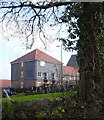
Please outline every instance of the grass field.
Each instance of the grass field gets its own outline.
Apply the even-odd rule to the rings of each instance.
[[[61,97],[73,97],[77,92],[78,91],[73,91],[71,92],[60,92],[54,93],[42,94],[30,95],[24,96],[26,95],[20,96],[12,96],[10,97],[12,101],[28,101],[37,100],[46,99],[50,99],[57,98],[57,99]],[[4,102],[9,101],[7,97],[6,98],[2,98],[2,102]]]
[[[63,93],[51,93],[47,94],[40,94],[34,95],[22,96],[18,97],[16,96],[12,96],[10,97],[12,101],[22,101],[27,100],[25,101],[37,100],[46,99],[46,98],[50,99],[55,98],[59,98],[59,96]],[[8,100],[7,96],[6,98],[2,98],[2,100],[3,102],[8,101]]]

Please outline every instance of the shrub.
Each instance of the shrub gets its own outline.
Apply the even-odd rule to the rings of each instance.
[[[25,95],[25,93],[23,92],[21,93],[15,93],[17,94],[12,96],[15,96],[20,97]]]
[[[44,118],[45,114],[44,116],[44,112],[36,112],[36,118],[39,119],[40,119]]]
[[[2,94],[2,97],[6,97],[6,94]]]
[[[70,92],[64,92],[59,96],[62,98],[71,98],[77,94],[77,91],[72,91]]]

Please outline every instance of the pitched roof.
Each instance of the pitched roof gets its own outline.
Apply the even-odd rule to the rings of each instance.
[[[8,88],[10,86],[11,80],[1,79],[0,80],[0,87],[4,88]]]
[[[77,59],[77,55],[72,55],[67,64],[67,66],[76,66]]]
[[[63,66],[63,74],[66,75],[71,75],[76,76],[76,71],[75,67],[69,66]],[[79,76],[79,73],[77,68],[77,76]]]
[[[61,62],[54,58],[43,52],[38,49],[36,49],[32,51],[17,59],[11,62],[11,63],[23,61],[32,60],[41,60],[50,62],[61,63]]]

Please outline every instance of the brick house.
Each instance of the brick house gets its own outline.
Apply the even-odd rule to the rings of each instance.
[[[0,79],[0,88],[7,88],[11,87],[11,80],[4,79]]]
[[[76,78],[78,81],[79,77],[79,74],[78,69],[74,68],[76,67],[68,66],[63,66],[63,77],[64,75],[63,79],[65,83],[65,80],[68,84],[72,85],[76,85]]]
[[[77,65],[77,59],[76,59],[77,55],[72,55],[67,64],[67,66],[63,66],[63,80],[64,80],[64,83],[66,81],[67,84],[70,84],[70,85],[75,86],[76,85],[76,82],[78,83],[78,80],[79,80],[79,72],[78,71],[79,68],[78,68],[78,65]],[[77,81],[76,81],[77,80]]]
[[[11,62],[11,88],[16,88],[14,89],[22,88],[20,89],[26,88],[30,88],[42,86],[46,81],[47,83],[48,84],[57,83],[59,81],[60,77],[61,65],[62,63],[54,58],[39,50],[40,49],[36,49],[31,52]]]

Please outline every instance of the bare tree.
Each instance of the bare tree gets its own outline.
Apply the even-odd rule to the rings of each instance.
[[[61,17],[62,10],[64,10],[65,5],[67,5],[71,3],[69,2],[54,1],[44,0],[46,1],[42,0],[37,2],[33,2],[33,0],[15,0],[17,1],[11,0],[2,0],[4,1],[0,1],[0,20],[2,27],[2,32],[4,36],[4,37],[9,38],[5,35],[7,35],[7,33],[12,37],[17,37],[20,39],[26,38],[25,39],[25,44],[27,48],[31,48],[38,33],[39,37],[45,46],[47,45],[47,41],[51,40],[49,39],[55,40],[51,38],[54,35],[49,35],[48,36],[47,31],[49,28],[54,29],[54,26],[60,26],[58,30],[58,32],[60,31],[61,27],[60,25],[62,25],[62,21],[60,19],[60,15]],[[60,7],[63,6],[64,6],[64,7]],[[44,41],[43,39],[44,37]]]

